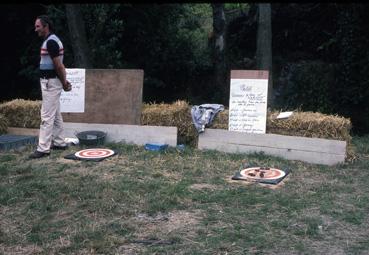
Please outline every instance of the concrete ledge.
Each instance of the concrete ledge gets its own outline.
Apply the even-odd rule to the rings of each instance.
[[[79,132],[93,130],[97,130],[102,131],[107,133],[106,142],[122,142],[135,144],[140,145],[144,145],[147,143],[162,143],[167,144],[170,146],[177,146],[177,127],[148,126],[135,125],[115,124],[108,124],[86,123],[80,123],[64,122],[64,133],[65,137],[75,137],[75,134]]]
[[[346,141],[331,140],[316,138],[311,138],[270,134],[253,134],[217,129],[205,129],[205,132],[199,135],[198,148],[201,149],[210,149],[227,152],[236,153],[244,153],[263,152],[268,155],[277,156],[291,160],[299,160],[310,163],[328,165],[332,165],[345,162],[346,153]]]
[[[8,134],[17,135],[21,135],[38,136],[39,134],[39,129],[27,128],[9,127],[8,128],[7,132]]]
[[[115,124],[100,124],[80,123],[64,122],[64,136],[76,138],[75,134],[79,132],[93,130],[99,130],[107,133],[105,142],[122,142],[140,145],[144,145],[147,143],[158,143],[167,144],[170,146],[177,146],[177,127],[150,126]],[[39,136],[39,129],[22,128],[8,127],[8,134],[21,135],[28,135]]]

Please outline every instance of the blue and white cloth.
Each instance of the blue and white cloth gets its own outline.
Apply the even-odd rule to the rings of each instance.
[[[217,113],[224,110],[224,106],[220,104],[203,104],[198,106],[196,105],[192,107],[191,112],[193,123],[198,133],[201,133],[205,131],[205,127],[206,127],[210,126],[213,120]]]

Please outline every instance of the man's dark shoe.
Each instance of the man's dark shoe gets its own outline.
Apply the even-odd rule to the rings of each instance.
[[[49,154],[51,153],[41,152],[36,150],[36,151],[29,156],[30,159],[34,159],[41,158],[47,156],[51,155]]]
[[[50,149],[55,150],[65,150],[69,147],[67,145],[63,146],[52,145],[50,148]]]

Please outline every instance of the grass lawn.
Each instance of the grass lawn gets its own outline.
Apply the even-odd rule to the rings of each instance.
[[[119,154],[100,162],[66,160],[63,156],[78,151],[79,147],[72,147],[66,151],[53,151],[50,157],[28,161],[28,156],[34,148],[0,153],[0,254],[333,254],[369,254],[369,136],[353,138],[358,157],[355,162],[330,167],[285,160],[260,154],[245,155],[188,149],[181,151],[171,148],[164,152],[146,151],[143,146],[108,144],[108,148],[118,150]],[[291,172],[279,187],[272,188],[255,183],[249,184],[244,181],[231,182],[230,177],[246,163],[251,165],[281,168],[289,168]]]

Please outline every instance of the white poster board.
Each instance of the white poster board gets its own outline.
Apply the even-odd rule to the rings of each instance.
[[[65,112],[72,113],[70,112],[79,113],[83,113],[85,110],[85,69],[81,69],[67,68],[66,71],[66,77],[68,81],[72,84],[72,90],[68,92],[62,91],[60,101],[61,112]]]
[[[264,79],[265,74],[253,78],[241,78],[242,75],[236,75],[237,78],[231,78],[230,91],[229,114],[229,131],[237,131],[251,133],[257,133],[262,134],[266,133],[267,102],[268,94],[268,78]],[[250,75],[258,71],[251,71]],[[249,76],[253,77],[253,75]]]

